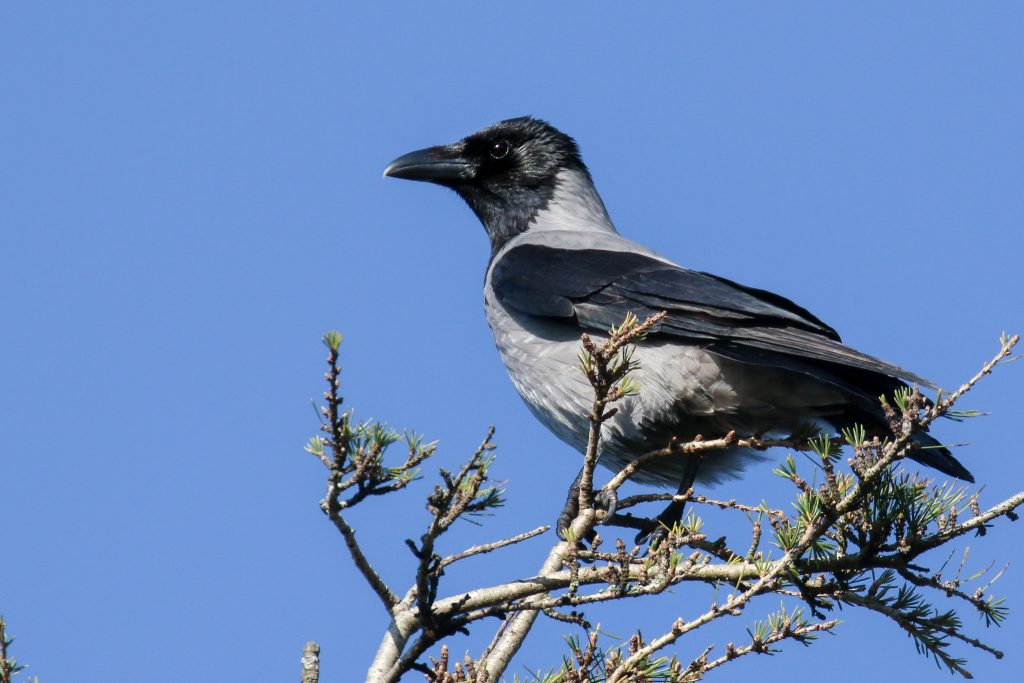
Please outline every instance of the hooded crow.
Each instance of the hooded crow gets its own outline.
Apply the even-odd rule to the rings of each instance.
[[[887,424],[879,400],[912,383],[934,388],[926,379],[844,345],[835,330],[787,298],[709,274],[685,269],[652,250],[621,236],[613,225],[573,139],[540,119],[524,117],[499,122],[452,144],[415,151],[395,159],[384,171],[384,176],[432,182],[453,189],[480,219],[490,240],[491,252],[484,282],[484,311],[513,385],[534,415],[558,437],[582,452],[587,443],[592,387],[578,368],[581,332],[599,337],[631,312],[642,319],[664,310],[668,314],[635,349],[639,394],[623,399],[617,412],[604,426],[599,463],[615,471],[644,452],[667,445],[671,439],[714,438],[735,430],[738,436],[807,434],[808,426],[833,431],[861,423],[870,433],[887,434]],[[659,459],[635,474],[635,481],[684,489],[694,482],[714,483],[737,475],[756,453],[737,448],[704,456],[697,467],[683,457]],[[947,475],[973,483],[972,474],[931,436],[921,433],[910,458]]]

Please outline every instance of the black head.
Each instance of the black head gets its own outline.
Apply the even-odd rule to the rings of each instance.
[[[416,151],[394,160],[383,172],[386,176],[431,182],[451,188],[467,202],[485,226],[495,251],[511,237],[526,230],[534,216],[548,204],[555,192],[558,174],[565,170],[575,170],[590,178],[575,141],[546,122],[532,117],[521,117],[496,123],[455,143]]]

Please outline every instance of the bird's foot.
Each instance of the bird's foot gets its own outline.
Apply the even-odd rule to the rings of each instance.
[[[556,522],[556,533],[561,540],[568,540],[567,535],[572,523],[579,514],[579,484],[574,484],[570,489],[564,506]],[[599,523],[603,523],[614,516],[618,501],[617,493],[610,491],[602,490],[594,492],[593,498],[595,507],[600,513],[599,518]],[[597,533],[592,529],[588,534],[585,540],[590,543]]]
[[[605,520],[615,515],[618,504],[618,497],[616,491],[602,489],[595,494],[595,501],[597,508],[603,512],[601,524]]]
[[[640,530],[634,541],[637,545],[647,544],[651,550],[656,548],[667,538],[673,527],[681,523],[685,504],[680,502],[672,501],[657,517],[644,521],[648,522],[648,527]]]
[[[656,520],[652,520],[656,524],[649,530],[638,533],[633,542],[637,545],[642,545],[646,543],[651,551],[656,550],[667,538],[672,528],[664,523]]]

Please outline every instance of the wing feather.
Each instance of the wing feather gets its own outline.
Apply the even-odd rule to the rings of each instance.
[[[594,249],[570,250],[528,243],[508,250],[495,264],[491,276],[491,287],[501,304],[524,314],[559,319],[585,330],[603,331],[622,321],[628,311],[643,318],[663,310],[669,313],[651,336],[665,336],[725,349],[731,346],[771,352],[801,359],[860,369],[932,387],[931,383],[894,365],[843,345],[837,332],[803,308],[777,294],[744,286],[721,277],[685,269],[641,253]]]

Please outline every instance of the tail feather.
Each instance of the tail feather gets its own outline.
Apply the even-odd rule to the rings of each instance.
[[[942,445],[930,435],[923,433],[913,435],[913,441],[918,447],[910,452],[908,458],[945,474],[970,483],[976,482],[973,476],[952,454],[947,447]]]

